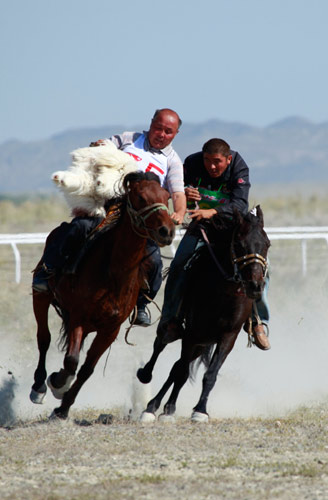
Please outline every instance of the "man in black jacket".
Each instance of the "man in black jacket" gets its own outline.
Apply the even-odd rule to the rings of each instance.
[[[206,142],[200,152],[188,156],[184,163],[184,174],[185,192],[187,199],[190,217],[197,220],[210,218],[217,213],[224,213],[231,216],[235,207],[243,214],[248,212],[248,198],[250,186],[248,166],[238,152],[231,151],[229,145],[224,140],[214,138]],[[200,242],[196,236],[186,233],[181,242],[171,265],[165,291],[163,310],[158,330],[169,343],[181,336],[181,320],[179,313],[185,278],[185,272],[181,270],[181,265],[186,262],[194,253]],[[253,322],[254,326],[252,332],[256,346],[263,350],[269,350],[270,344],[262,323]],[[258,313],[262,322],[267,325],[269,320],[269,309],[266,297],[267,297],[268,280],[261,298],[257,303]]]

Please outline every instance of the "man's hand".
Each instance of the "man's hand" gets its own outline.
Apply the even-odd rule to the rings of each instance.
[[[105,141],[103,140],[97,140],[99,141],[91,142],[89,146],[90,147],[96,147],[101,145],[105,145]]]
[[[217,214],[217,211],[214,209],[195,209],[191,210],[188,210],[188,214],[190,218],[198,220],[203,219],[208,219],[212,217],[213,215]]]
[[[191,187],[190,186],[185,188],[185,193],[188,201],[200,201],[201,199],[201,197],[199,193],[197,188]]]
[[[171,215],[171,217],[175,223],[175,224],[179,225],[177,224],[182,224],[183,220],[184,220],[184,216],[175,212],[174,211]]]

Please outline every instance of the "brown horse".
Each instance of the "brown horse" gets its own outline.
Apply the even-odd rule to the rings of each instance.
[[[33,305],[37,326],[37,337],[39,353],[39,361],[35,374],[30,399],[35,403],[41,403],[46,393],[46,355],[51,339],[48,323],[48,311],[51,303],[63,319],[62,338],[66,351],[62,370],[51,374],[47,382],[55,397],[61,400],[61,405],[53,411],[56,416],[66,419],[70,408],[83,384],[91,375],[99,359],[117,337],[121,325],[129,315],[135,305],[139,291],[144,279],[144,262],[146,258],[146,239],[151,237],[159,246],[170,245],[174,237],[174,223],[168,212],[168,192],[160,186],[157,176],[151,173],[133,172],[126,176],[123,183],[124,193],[120,200],[120,215],[111,229],[106,228],[106,220],[86,254],[82,259],[74,275],[63,274],[58,280],[52,278],[49,282],[51,292],[45,293],[33,292]],[[78,365],[80,350],[87,335],[96,330],[96,335],[87,353],[85,361],[79,371],[73,384]],[[50,234],[46,244],[51,244],[52,238]],[[107,217],[112,218],[112,210]]]
[[[164,413],[160,418],[166,420],[173,418],[179,393],[188,378],[190,366],[197,360],[202,361],[207,369],[203,378],[203,389],[199,400],[193,410],[192,421],[208,421],[207,404],[208,397],[215,384],[219,370],[233,347],[241,329],[251,314],[253,301],[260,298],[267,270],[267,254],[270,242],[264,230],[263,213],[258,205],[255,210],[243,216],[236,210],[232,218],[216,215],[209,220],[204,220],[192,225],[190,229],[196,235],[202,236],[207,243],[200,247],[190,264],[187,282],[182,300],[182,309],[184,313],[184,331],[180,358],[174,365],[165,383],[158,393],[148,404],[140,419],[144,422],[155,421],[155,414],[169,388],[173,385],[173,389],[164,407]],[[154,366],[159,355],[165,347],[159,332],[154,343],[153,354],[144,368],[139,369],[137,375],[140,381],[144,383],[150,382]]]

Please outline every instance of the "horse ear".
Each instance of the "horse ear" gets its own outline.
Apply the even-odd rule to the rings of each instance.
[[[244,223],[244,219],[243,217],[239,211],[235,206],[233,209],[233,220],[235,225],[242,225],[243,221]]]
[[[257,204],[256,209],[256,214],[262,227],[264,226],[264,222],[263,213],[259,204],[258,206]]]

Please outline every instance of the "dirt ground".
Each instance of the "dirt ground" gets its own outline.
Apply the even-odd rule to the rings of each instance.
[[[73,411],[70,419],[66,422],[41,420],[27,421],[10,428],[0,428],[0,495],[2,499],[112,499],[150,499],[161,498],[216,499],[220,498],[235,499],[328,499],[328,460],[327,405],[313,408],[303,408],[294,413],[279,419],[213,419],[207,424],[192,424],[187,418],[179,417],[174,424],[156,423],[147,426],[115,416],[109,425],[95,422],[99,413]]]
[[[328,499],[327,370],[328,337],[326,333],[328,292],[326,266],[327,250],[324,245],[309,249],[308,272],[306,278],[300,274],[299,246],[281,248],[276,243],[271,252],[272,277],[270,291],[271,321],[270,325],[272,349],[267,352],[246,348],[247,337],[241,333],[232,352],[225,363],[209,401],[210,420],[208,424],[194,424],[190,422],[191,411],[199,396],[202,376],[201,370],[194,384],[188,382],[178,398],[176,423],[142,425],[138,419],[147,402],[162,384],[179,352],[179,342],[167,347],[156,365],[153,382],[148,386],[141,385],[135,378],[136,369],[147,360],[151,352],[156,325],[149,328],[133,328],[129,337],[134,346],[124,344],[125,325],[107,357],[107,352],[98,364],[96,371],[80,392],[67,421],[55,421],[47,419],[57,402],[49,392],[44,405],[34,405],[28,400],[37,361],[35,327],[31,304],[29,271],[37,260],[31,249],[21,256],[24,268],[22,284],[13,283],[12,259],[1,254],[2,285],[0,289],[0,343],[0,499],[130,499],[180,498],[215,499],[219,498],[240,499]],[[63,357],[56,345],[60,322],[53,312],[50,317],[53,340],[48,359],[48,374],[62,366]],[[100,414],[113,415],[105,424],[97,420]],[[155,321],[159,314],[152,305],[152,316]],[[162,290],[157,300],[160,306],[163,295]],[[92,338],[85,346],[84,355]]]

